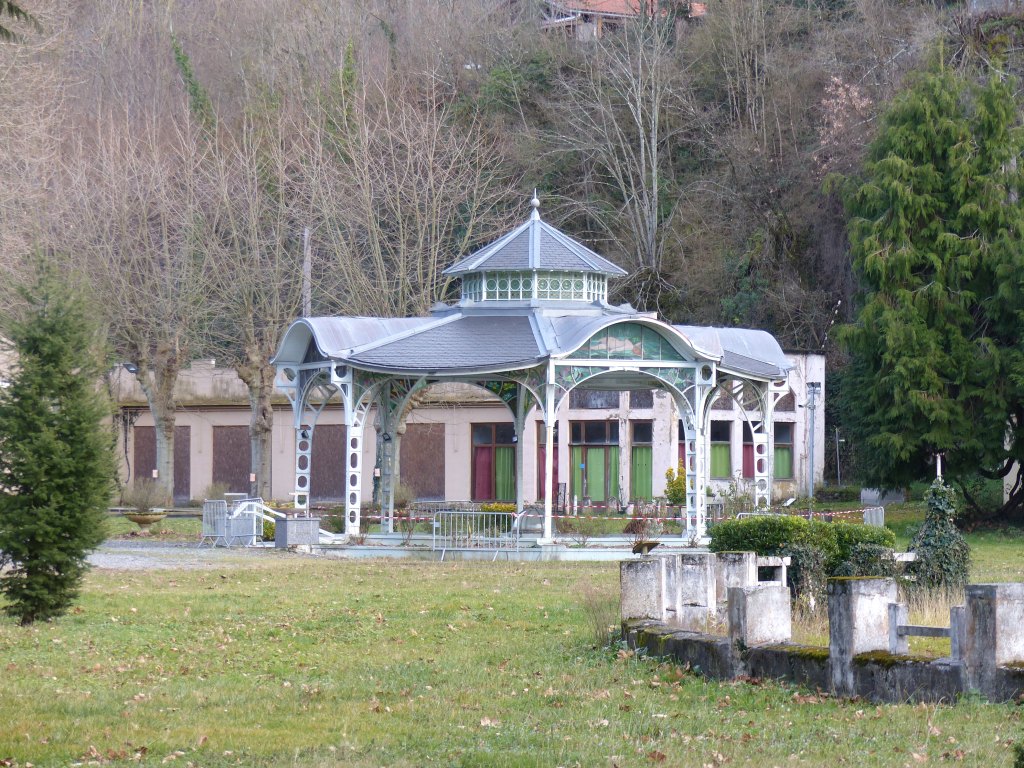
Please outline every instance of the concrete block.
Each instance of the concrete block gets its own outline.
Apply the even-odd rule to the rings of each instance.
[[[1024,583],[993,584],[969,585],[966,589],[965,621],[966,625],[964,656],[967,673],[967,683],[970,688],[990,697],[995,694],[996,668],[1024,661]]]
[[[693,631],[705,631],[716,615],[717,605],[715,564],[716,556],[711,553],[684,553],[679,555],[678,586],[679,584],[678,603],[675,624],[681,628]]]
[[[792,559],[788,556],[758,556],[756,560],[758,571],[765,569],[771,571],[769,578],[763,581],[775,583],[787,584],[788,576],[788,568]]]
[[[680,561],[680,554],[658,555],[663,562],[665,578],[665,589],[663,610],[665,615],[665,621],[671,624],[677,624],[681,611],[682,571]]]
[[[635,560],[628,560],[620,562],[620,615],[623,620],[638,619],[648,619],[664,621],[666,616],[665,605],[666,588],[665,571],[665,558],[655,557],[648,557]]]
[[[967,629],[966,612],[966,606],[954,606],[950,608],[950,631],[951,651],[950,658],[954,661],[962,661],[967,643],[966,633]]]
[[[870,651],[889,651],[889,603],[896,603],[897,591],[894,579],[862,578],[838,578],[829,580],[827,585],[829,629],[830,640],[829,647],[832,687],[835,693],[846,696],[855,694],[852,660],[854,656]]]
[[[883,506],[873,507],[865,508],[863,514],[863,523],[870,526],[885,527],[885,511]]]
[[[301,545],[319,545],[319,539],[320,517],[291,517],[276,520],[274,536],[275,547],[282,548]]]
[[[728,595],[729,636],[734,646],[744,648],[767,644],[788,643],[792,636],[792,622],[789,590],[782,584],[763,584],[751,586],[729,588]]]
[[[889,617],[889,653],[894,654],[905,654],[909,653],[909,641],[908,637],[899,635],[898,630],[899,625],[909,625],[909,608],[907,604],[899,603],[892,603],[888,605]]]
[[[751,586],[757,584],[757,555],[753,552],[717,552],[715,570],[716,576],[716,596],[719,601],[726,601],[729,588]]]

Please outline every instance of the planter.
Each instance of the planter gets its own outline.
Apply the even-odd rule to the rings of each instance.
[[[166,517],[166,513],[162,512],[153,512],[145,513],[135,512],[125,513],[125,517],[138,525],[143,531],[148,530],[151,525],[162,520]]]

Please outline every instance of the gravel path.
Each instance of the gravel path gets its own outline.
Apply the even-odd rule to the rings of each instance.
[[[87,558],[93,568],[119,570],[196,569],[213,568],[258,557],[275,556],[275,551],[262,548],[215,548],[208,545],[201,547],[193,542],[169,543],[111,539],[106,541]]]

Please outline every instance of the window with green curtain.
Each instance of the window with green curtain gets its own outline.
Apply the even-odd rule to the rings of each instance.
[[[586,472],[587,480],[586,484],[587,494],[594,503],[599,503],[607,500],[606,474],[606,447],[588,447],[586,451]]]
[[[500,501],[515,501],[516,496],[515,467],[515,448],[510,446],[497,446],[495,450],[495,498]]]
[[[608,465],[607,499],[611,500],[619,498],[619,447],[617,446],[609,446],[607,450],[608,456]]]
[[[773,456],[774,463],[773,472],[774,478],[789,479],[793,478],[793,423],[776,423],[773,428],[774,449]]]
[[[572,470],[572,484],[570,490],[570,495],[582,499],[583,495],[583,472],[581,465],[583,462],[583,446],[572,446],[570,449],[570,458]]]
[[[710,476],[717,478],[730,478],[732,473],[731,464],[731,422],[725,421],[712,421],[710,425]]]
[[[631,499],[649,501],[653,498],[653,446],[632,446],[631,476]]]

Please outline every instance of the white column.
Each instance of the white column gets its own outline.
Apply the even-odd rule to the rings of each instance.
[[[360,532],[362,461],[362,448],[364,432],[363,424],[361,418],[358,424],[350,423],[357,420],[351,418],[346,418],[346,470],[345,499],[346,521],[345,531],[348,536],[358,536]]]
[[[553,507],[553,453],[556,448],[554,444],[555,406],[555,385],[553,379],[553,365],[549,363],[547,381],[544,391],[545,441],[545,472],[544,495],[544,522],[542,543],[553,543],[552,511]]]
[[[310,476],[313,428],[311,425],[300,425],[295,428],[295,486],[293,495],[295,508],[308,513],[309,509]]]

